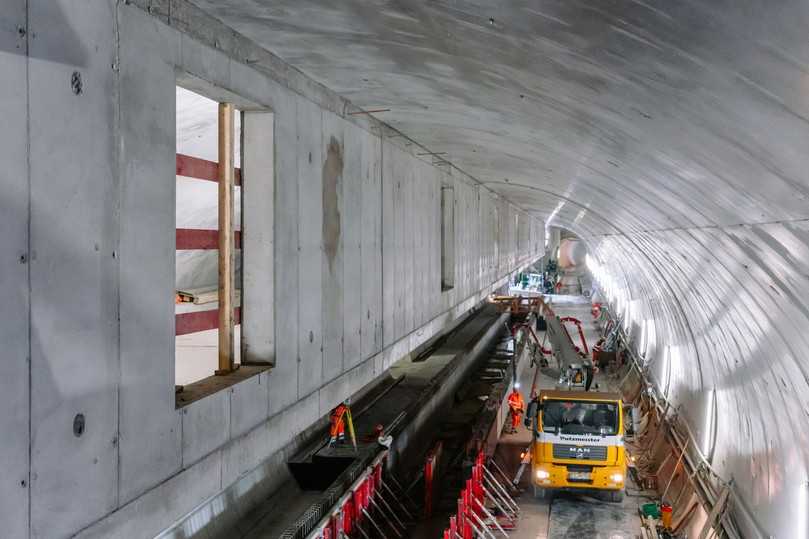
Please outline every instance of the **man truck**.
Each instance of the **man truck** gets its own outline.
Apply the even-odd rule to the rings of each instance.
[[[618,393],[587,391],[542,390],[529,407],[525,422],[532,431],[532,442],[530,451],[533,491],[537,498],[546,498],[553,490],[588,491],[605,493],[611,502],[620,502],[623,498],[627,467],[627,461],[624,443],[624,428],[622,399]]]

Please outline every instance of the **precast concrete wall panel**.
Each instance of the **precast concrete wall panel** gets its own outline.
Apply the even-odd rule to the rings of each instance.
[[[264,371],[259,374],[237,384],[231,388],[229,411],[230,415],[228,439],[235,439],[243,435],[267,419],[269,403],[269,371]]]
[[[30,260],[28,229],[29,216],[28,125],[27,46],[27,1],[17,0],[5,3],[0,18],[0,68],[5,78],[18,84],[0,84],[0,117],[5,122],[0,144],[0,193],[0,228],[3,232],[2,250],[4,254],[0,261],[0,342],[4,348],[0,362],[0,406],[4,411],[0,421],[0,430],[3,434],[0,446],[0,501],[0,519],[3,529],[11,537],[24,537],[29,531],[29,376],[30,372],[29,351],[29,310],[30,290],[28,273]]]
[[[230,397],[235,388],[231,387],[198,400],[182,409],[182,462],[183,468],[187,468],[224,444],[229,439],[231,430],[230,423],[231,416]]]
[[[415,262],[415,220],[419,217],[414,202],[414,194],[419,168],[417,163],[405,163],[406,157],[401,165],[405,173],[402,184],[402,208],[400,226],[401,226],[403,251],[400,260],[403,270],[403,280],[399,282],[399,290],[402,303],[403,316],[400,337],[410,333],[415,328],[414,317],[415,283],[414,276]]]
[[[438,177],[438,181],[430,186],[428,203],[429,213],[428,221],[430,225],[429,241],[430,257],[429,289],[430,305],[430,317],[431,319],[437,316],[442,312],[441,305],[441,204],[441,190],[443,179],[447,174],[442,172]]]
[[[324,161],[321,110],[310,102],[299,99],[297,109],[298,133],[296,149],[298,158],[299,256],[298,290],[299,320],[298,334],[299,348],[299,365],[298,390],[299,396],[306,395],[320,387],[323,376],[323,273],[323,187],[322,176]]]
[[[432,192],[436,185],[440,186],[443,172],[425,163],[424,168],[431,173],[426,175],[427,179],[419,187],[417,191],[419,198],[419,206],[422,210],[423,214],[420,220],[420,229],[419,234],[421,241],[420,247],[422,252],[421,263],[421,298],[422,304],[420,321],[416,324],[419,328],[428,322],[436,315],[433,311],[433,297],[440,293],[440,284],[433,288],[433,250],[432,245],[433,235],[440,237],[440,229],[432,229],[433,221],[436,217],[432,203]]]
[[[405,222],[407,217],[407,203],[406,192],[408,188],[410,170],[406,169],[404,152],[397,150],[391,153],[393,164],[394,219],[394,225],[395,245],[392,264],[386,264],[392,271],[394,278],[393,284],[395,291],[395,304],[393,314],[394,338],[398,339],[404,336],[406,332],[406,316],[405,295],[407,288],[406,280],[407,276],[407,266],[413,262],[408,259],[406,249],[406,237],[407,231]]]
[[[242,363],[271,365],[275,362],[274,285],[274,236],[275,208],[274,125],[274,114],[264,111],[248,111],[243,113],[242,175],[244,179],[241,189],[242,248],[241,289],[251,291],[242,295],[241,347],[242,345]]]
[[[116,508],[118,467],[118,382],[119,376],[118,321],[118,182],[115,137],[117,88],[115,83],[114,12],[110,3],[98,1],[77,4],[67,1],[28,1],[30,142],[31,342],[31,536],[36,537],[61,537],[94,521]],[[82,499],[82,511],[76,511],[73,503]]]
[[[361,299],[362,309],[361,313],[362,359],[366,359],[382,350],[383,343],[383,294],[382,290],[383,276],[382,243],[383,238],[382,221],[382,214],[385,203],[382,187],[382,144],[380,138],[365,135],[362,140],[362,191],[361,262],[362,266],[361,275],[362,294]]]
[[[382,212],[381,222],[382,228],[382,310],[383,346],[387,347],[394,343],[397,337],[396,333],[395,314],[397,310],[396,281],[395,269],[397,265],[396,209],[397,205],[396,193],[397,187],[396,164],[397,149],[382,141],[382,172],[381,176]]]
[[[424,205],[425,186],[434,180],[435,170],[427,170],[426,163],[418,163],[413,192],[413,200],[415,216],[413,220],[414,240],[414,287],[413,291],[414,303],[413,323],[414,327],[421,327],[426,321],[427,288],[426,283],[426,274],[428,262],[428,252],[425,245],[427,239],[425,221],[428,217],[429,208]]]
[[[344,366],[343,351],[344,313],[344,254],[346,223],[350,218],[346,215],[344,191],[345,185],[345,137],[343,120],[330,113],[323,113],[322,168],[321,178],[322,192],[322,304],[323,360],[323,382],[333,379],[343,372]]]
[[[363,130],[346,123],[344,134],[344,164],[341,213],[343,256],[343,312],[341,321],[343,326],[342,337],[343,359],[342,372],[355,366],[363,360],[361,343],[362,339],[363,298],[362,247],[363,203],[363,159],[367,157],[366,147],[371,139],[370,135]],[[373,206],[378,206],[378,201]]]
[[[423,183],[427,180],[421,162],[415,165],[411,192],[412,214],[411,220],[412,240],[412,280],[413,286],[411,290],[412,302],[412,320],[413,328],[420,326],[420,320],[422,316],[422,297],[423,293],[422,276],[423,262],[421,245],[422,219],[426,217],[425,209],[420,203],[421,197],[419,191]]]
[[[297,98],[289,94],[282,94],[273,101],[275,124],[275,169],[276,173],[275,212],[276,217],[275,234],[275,285],[276,363],[270,375],[269,410],[271,416],[299,399],[299,342],[304,336],[301,332],[299,322],[300,305],[299,300],[300,281],[299,242],[298,131]]]
[[[118,251],[120,283],[120,330],[119,469],[119,503],[126,503],[178,471],[181,465],[181,436],[180,413],[174,409],[174,349],[175,237],[175,68],[179,55],[178,39],[164,26],[149,24],[146,14],[119,19],[119,39],[122,46],[119,51],[120,137],[128,142],[120,145],[120,238]]]

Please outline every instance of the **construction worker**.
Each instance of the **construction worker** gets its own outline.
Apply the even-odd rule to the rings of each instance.
[[[519,389],[519,384],[515,383],[514,388],[508,398],[508,402],[511,414],[512,423],[511,424],[511,434],[516,433],[520,418],[524,410],[524,401],[522,396],[518,389]]]
[[[345,439],[345,425],[346,415],[348,408],[344,403],[340,403],[330,414],[330,440],[329,445],[333,446],[337,443],[344,443]]]

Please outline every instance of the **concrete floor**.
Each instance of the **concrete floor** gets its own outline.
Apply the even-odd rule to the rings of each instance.
[[[526,469],[521,480],[522,493],[517,499],[522,512],[516,529],[508,535],[513,539],[633,539],[640,534],[640,521],[637,515],[637,507],[648,500],[627,495],[621,504],[609,503],[590,496],[563,493],[557,494],[549,501],[535,499],[529,481],[530,469]],[[588,347],[598,339],[598,331],[591,316],[589,299],[578,296],[558,296],[550,296],[552,305],[559,316],[573,316],[581,319]],[[504,467],[507,474],[515,473],[519,465],[519,455],[529,444],[531,439],[530,430],[520,425],[516,434],[503,434],[495,455],[496,460]],[[554,388],[556,380],[553,369],[546,369],[537,379],[537,388]],[[534,371],[530,369],[524,372],[521,383],[525,396],[530,390]],[[608,380],[597,375],[596,380],[605,390],[612,389]]]

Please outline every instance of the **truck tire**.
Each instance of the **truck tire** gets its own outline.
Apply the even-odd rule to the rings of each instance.
[[[622,490],[618,490],[614,491],[609,492],[609,501],[613,503],[620,503],[623,501],[624,495],[624,491]]]
[[[551,496],[551,492],[550,489],[544,488],[537,485],[533,485],[534,495],[535,499],[540,500],[549,500]]]

